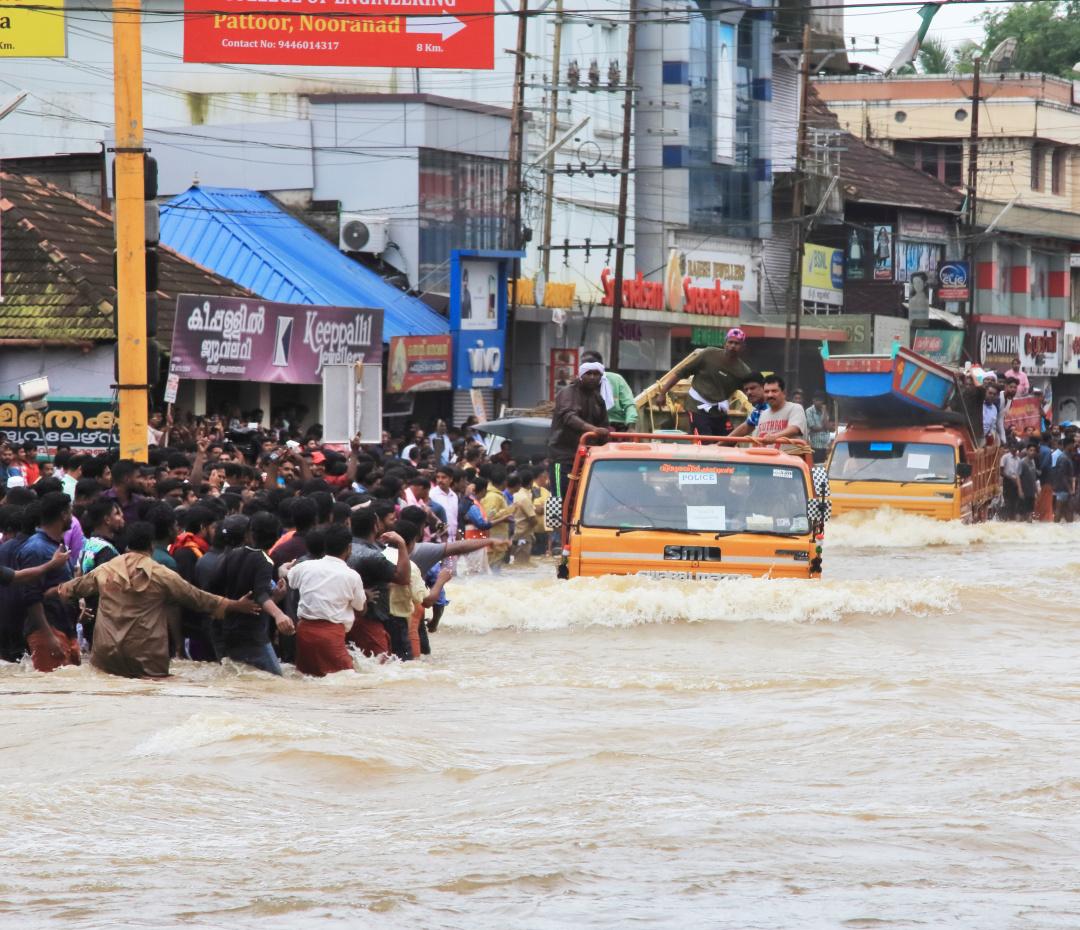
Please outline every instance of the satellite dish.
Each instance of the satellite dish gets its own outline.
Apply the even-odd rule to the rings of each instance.
[[[347,223],[341,231],[341,241],[349,251],[364,251],[371,238],[371,231],[366,223],[358,220],[354,220]]]
[[[1015,37],[1007,37],[995,47],[986,62],[986,71],[991,72],[1005,72],[1012,66],[1019,40]]]

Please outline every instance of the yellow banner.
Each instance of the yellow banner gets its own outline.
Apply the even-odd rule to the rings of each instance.
[[[27,9],[25,0],[0,0],[0,58],[39,57],[66,57],[64,0],[34,0],[33,9]]]
[[[842,306],[843,302],[844,268],[842,251],[838,249],[807,243],[805,248],[802,266],[802,297],[804,301]]]

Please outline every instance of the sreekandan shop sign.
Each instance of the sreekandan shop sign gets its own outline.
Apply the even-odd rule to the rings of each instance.
[[[277,303],[244,298],[180,295],[177,300],[170,372],[191,380],[232,380],[268,383],[321,384],[323,366],[381,361],[383,318],[382,309],[330,307]]]

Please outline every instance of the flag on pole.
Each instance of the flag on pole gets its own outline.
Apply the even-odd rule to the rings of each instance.
[[[888,68],[886,74],[891,74],[914,60],[928,31],[931,21],[942,4],[941,2],[923,4],[918,13],[922,23],[915,34],[906,42]]]

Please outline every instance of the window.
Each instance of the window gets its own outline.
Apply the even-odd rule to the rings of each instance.
[[[1033,145],[1031,156],[1031,169],[1030,186],[1032,191],[1039,191],[1043,190],[1044,165],[1044,152],[1043,148],[1037,145]]]
[[[897,141],[894,148],[895,156],[903,162],[952,187],[962,187],[963,149],[962,143],[913,141]]]
[[[493,249],[501,246],[506,178],[506,163],[500,160],[434,149],[419,149],[419,264],[418,285],[422,290],[443,291],[448,287],[448,267],[450,251],[455,248]]]
[[[590,470],[581,515],[582,526],[605,528],[665,529],[714,533],[757,532],[788,535],[808,532],[806,483],[802,471],[793,468],[692,459],[663,461],[626,459],[596,461]]]
[[[951,484],[955,481],[955,453],[953,447],[942,444],[891,442],[838,442],[835,446],[829,469],[829,477],[836,480],[861,481],[908,482]]]
[[[1053,153],[1051,163],[1051,192],[1055,195],[1064,195],[1066,191],[1066,173],[1068,162],[1068,149],[1064,147],[1057,147]]]

